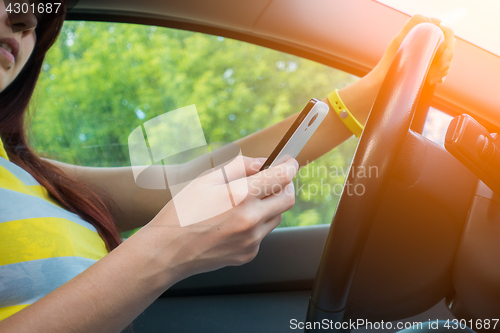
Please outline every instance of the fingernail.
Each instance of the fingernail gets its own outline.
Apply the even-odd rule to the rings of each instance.
[[[297,171],[299,169],[299,165],[298,161],[294,159],[294,162],[295,160]]]
[[[439,81],[442,83],[444,83],[447,76],[445,76]]]

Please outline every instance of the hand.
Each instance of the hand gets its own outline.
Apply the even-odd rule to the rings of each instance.
[[[441,25],[440,19],[430,18],[420,15],[413,15],[406,23],[400,32],[394,37],[382,58],[373,71],[383,80],[394,57],[400,45],[410,30],[418,24],[425,22],[428,22],[434,24],[440,28],[443,32],[445,39],[444,43],[438,51],[428,74],[427,80],[430,84],[443,83],[451,67],[451,62],[454,56],[456,40],[453,31],[449,28]]]
[[[202,176],[188,185],[170,202],[161,211],[144,229],[154,230],[151,234],[156,239],[151,241],[153,254],[161,259],[166,270],[176,271],[179,280],[188,276],[230,265],[239,265],[249,262],[256,256],[262,239],[281,223],[281,214],[292,207],[295,201],[292,179],[296,175],[298,164],[293,158],[279,165],[258,173],[265,159],[256,159],[239,156],[225,167],[228,184],[220,173],[214,172]],[[226,195],[229,186],[236,206],[220,214],[197,223],[181,227],[179,221],[176,217],[179,206],[175,204],[175,200],[179,195],[181,200],[186,199],[193,195],[206,194],[218,204],[224,203],[217,200]],[[206,210],[199,206],[199,202],[190,207],[197,214],[202,213]]]

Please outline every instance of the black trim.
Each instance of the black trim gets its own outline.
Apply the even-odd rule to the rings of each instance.
[[[132,15],[128,12],[114,12],[105,14],[92,11],[82,11],[72,10],[67,15],[67,20],[78,20],[102,22],[129,23],[147,25],[152,25],[214,35],[233,39],[254,44],[286,53],[291,54],[317,62],[343,71],[361,77],[367,74],[371,69],[369,68],[324,52],[295,44],[287,44],[286,42],[274,40],[242,32],[233,31],[222,28],[195,23],[176,20],[172,18],[153,16],[149,14],[137,13],[145,17],[136,16]]]
[[[259,251],[255,259],[249,263],[239,266],[229,266],[220,269],[191,276],[175,284],[164,293],[162,297],[170,297],[202,295],[238,294],[283,291],[294,291],[311,290],[319,264],[325,242],[330,225],[320,225],[299,227],[281,228],[276,229],[262,240]]]
[[[177,289],[169,289],[163,293],[160,297],[173,297],[196,296],[216,295],[239,294],[252,293],[271,292],[294,291],[312,291],[313,279],[308,280],[294,281],[283,281],[270,283],[249,285],[222,286],[216,287],[195,288]]]

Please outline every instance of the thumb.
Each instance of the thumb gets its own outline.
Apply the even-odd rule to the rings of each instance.
[[[228,181],[230,182],[234,180],[254,175],[259,171],[261,167],[264,163],[266,159],[264,158],[253,158],[239,155],[235,158],[226,164],[218,167],[222,166],[226,175]]]

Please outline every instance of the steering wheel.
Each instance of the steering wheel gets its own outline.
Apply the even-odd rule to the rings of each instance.
[[[355,273],[383,194],[390,180],[398,156],[400,155],[411,126],[430,66],[438,49],[445,39],[441,29],[431,23],[422,23],[412,29],[402,43],[390,67],[373,106],[356,151],[326,242],[309,303],[306,322],[320,322],[324,319],[335,322],[342,322],[345,317],[348,298]],[[378,169],[378,178],[356,178],[357,170],[369,170],[369,167]],[[363,188],[363,195],[353,195],[352,189]],[[347,191],[348,186],[351,190]]]

